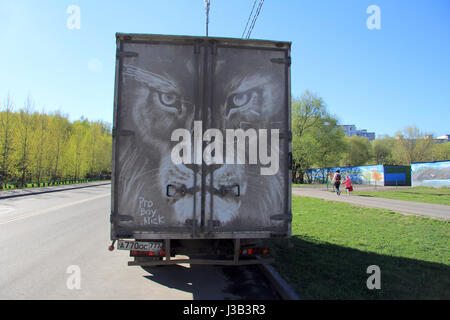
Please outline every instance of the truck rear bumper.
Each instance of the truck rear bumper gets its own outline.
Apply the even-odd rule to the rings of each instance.
[[[155,261],[129,261],[127,266],[147,266],[168,265],[181,264],[185,263],[190,264],[216,265],[231,265],[236,266],[241,265],[264,264],[271,263],[275,262],[273,258],[265,258],[263,259],[244,259],[232,260],[218,259],[214,260],[208,259],[175,259]]]
[[[208,248],[202,244],[209,245],[212,243],[208,242],[204,243],[205,240],[200,240],[202,245],[200,252],[194,252],[188,253],[188,247],[182,247],[180,252],[176,253],[177,249],[171,250],[171,239],[164,239],[164,256],[159,256],[141,257],[134,255],[130,251],[130,255],[135,257],[134,261],[129,261],[128,266],[154,266],[159,265],[192,264],[217,265],[245,265],[271,263],[275,261],[269,256],[262,255],[262,257],[255,251],[259,249],[251,248],[241,249],[241,239],[229,239],[233,242],[232,254],[217,254],[220,252],[215,252],[210,251],[208,255]],[[191,258],[180,258],[180,255],[188,256]],[[179,258],[174,258],[178,255]]]

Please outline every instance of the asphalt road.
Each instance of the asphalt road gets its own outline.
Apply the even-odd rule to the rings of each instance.
[[[399,200],[365,196],[353,195],[347,196],[345,189],[341,187],[341,194],[339,197],[336,193],[323,190],[318,187],[294,187],[292,193],[295,195],[319,198],[327,200],[345,202],[355,205],[374,208],[378,208],[392,210],[392,211],[407,214],[420,215],[434,218],[438,218],[448,220],[450,219],[450,206],[445,205],[424,203]]]
[[[19,197],[0,200],[0,299],[192,299],[278,299],[277,295],[256,266],[231,267],[188,265],[163,266],[151,268],[127,267],[128,253],[124,251],[108,251],[109,237],[110,185],[94,187]]]

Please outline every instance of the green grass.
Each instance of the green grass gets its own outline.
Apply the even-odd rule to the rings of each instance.
[[[363,208],[343,203],[305,197],[293,197],[292,239],[271,239],[266,241],[275,259],[275,267],[299,294],[302,299],[450,299],[450,230],[448,221],[399,214],[387,210]],[[369,275],[366,271],[369,265],[378,265],[381,270],[381,290],[367,290],[366,282]],[[289,248],[289,242],[294,246]]]
[[[62,185],[75,184],[93,182],[103,181],[99,179],[80,179],[78,180],[65,180],[50,182],[32,183],[28,183],[24,186],[16,185],[10,183],[4,184],[0,186],[0,191],[12,190],[17,189],[23,189],[39,187],[57,186]]]
[[[441,188],[416,187],[409,189],[403,189],[387,191],[361,192],[353,192],[357,195],[362,195],[376,197],[409,201],[428,203],[441,204],[446,205],[450,205],[450,188],[443,187]]]

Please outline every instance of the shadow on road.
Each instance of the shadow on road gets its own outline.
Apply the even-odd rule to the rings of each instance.
[[[168,266],[146,267],[142,268],[150,274],[143,277],[149,280],[161,284],[167,287],[192,293],[193,299],[206,300],[212,299],[219,300],[268,300],[279,299],[278,295],[269,283],[257,266],[221,266],[199,265],[166,265]]]

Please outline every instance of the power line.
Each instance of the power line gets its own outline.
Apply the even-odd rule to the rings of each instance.
[[[246,39],[250,39],[249,38],[254,27],[257,19],[259,15],[261,8],[264,2],[264,0],[260,0],[258,7],[254,16],[251,24],[246,36]]]
[[[250,19],[252,16],[256,3],[257,0],[254,0],[254,2],[252,8],[252,9],[249,16],[244,30],[242,34],[241,38],[243,38],[245,33],[247,29],[248,24],[250,20]]]

